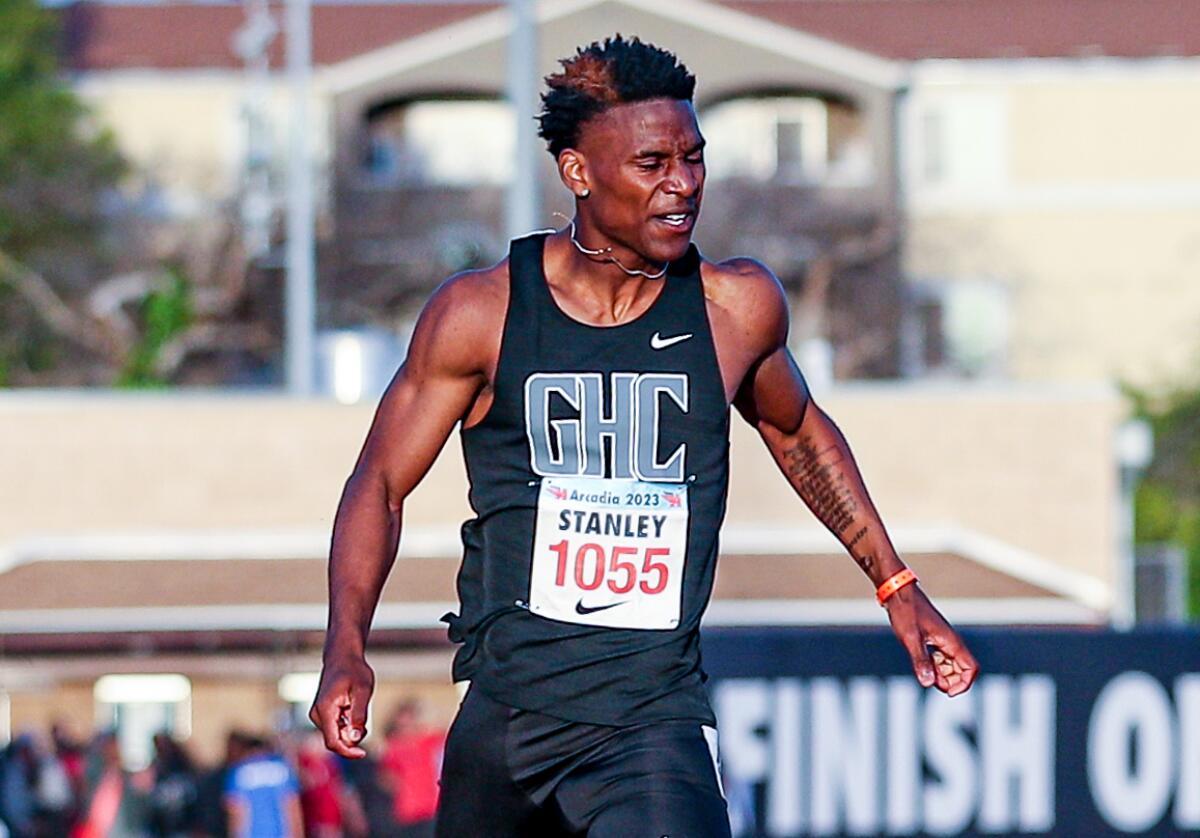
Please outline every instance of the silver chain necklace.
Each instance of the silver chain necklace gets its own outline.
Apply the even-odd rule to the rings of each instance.
[[[595,250],[584,247],[576,238],[576,228],[574,220],[561,213],[553,213],[568,221],[570,229],[570,240],[580,253],[591,258],[601,257],[611,262],[629,276],[640,276],[650,279],[658,279],[665,275],[670,263],[665,263],[660,271],[652,273],[636,269],[631,269],[622,264],[618,258],[613,255],[611,246]]]

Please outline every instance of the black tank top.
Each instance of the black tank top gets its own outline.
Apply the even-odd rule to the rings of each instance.
[[[670,266],[659,295],[637,320],[611,327],[595,327],[571,319],[554,302],[543,272],[544,233],[514,240],[509,253],[510,295],[491,406],[484,419],[461,433],[474,518],[463,525],[464,558],[458,579],[461,615],[446,615],[451,640],[463,644],[455,658],[454,675],[510,706],[593,724],[624,725],[680,717],[713,724],[700,663],[699,622],[710,597],[727,492],[729,414],[705,306],[695,246]]]

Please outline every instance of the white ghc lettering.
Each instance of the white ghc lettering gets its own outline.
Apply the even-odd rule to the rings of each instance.
[[[605,398],[601,373],[534,373],[525,381],[525,418],[533,473],[543,476],[566,477],[570,476],[601,477],[683,483],[686,466],[686,445],[682,443],[666,455],[660,450],[659,437],[663,412],[670,407],[685,415],[689,409],[688,377],[680,373],[639,373],[615,372],[609,376],[609,398]],[[558,400],[566,415],[553,419],[552,400]],[[605,463],[605,439],[611,446],[611,462]]]

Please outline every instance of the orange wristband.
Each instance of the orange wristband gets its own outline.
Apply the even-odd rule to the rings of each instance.
[[[883,582],[878,588],[876,594],[879,605],[883,606],[889,598],[902,588],[918,581],[916,574],[908,567]]]

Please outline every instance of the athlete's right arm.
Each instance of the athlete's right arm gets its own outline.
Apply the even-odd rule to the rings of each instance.
[[[343,490],[335,519],[328,572],[329,612],[320,685],[309,716],[323,734],[327,748],[351,759],[366,755],[359,742],[365,736],[367,708],[375,678],[364,657],[371,620],[398,548],[404,500],[430,468],[456,423],[466,417],[479,394],[488,385],[503,326],[503,303],[496,291],[493,271],[451,277],[429,300],[415,328],[407,357],[383,396],[357,462]]]

